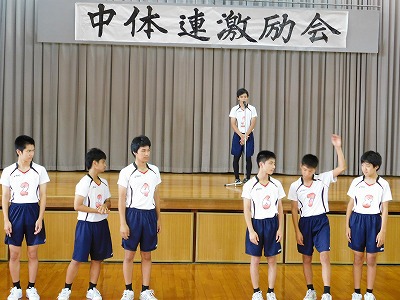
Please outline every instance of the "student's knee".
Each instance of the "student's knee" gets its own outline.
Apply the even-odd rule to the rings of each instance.
[[[325,251],[320,253],[320,258],[321,264],[330,264],[330,255],[328,251]]]
[[[367,266],[372,267],[376,266],[377,262],[377,257],[376,253],[374,254],[368,254],[367,252],[367,258],[366,260]]]
[[[312,256],[304,255],[302,255],[303,264],[311,264],[312,262]]]
[[[135,258],[135,253],[136,253],[135,251],[131,251],[125,250],[124,256],[124,260],[127,262],[133,262],[134,256]]]
[[[151,261],[151,252],[141,252],[141,255],[142,261]]]
[[[19,261],[20,259],[20,251],[13,251],[10,249],[9,259],[12,261]]]
[[[364,262],[364,253],[360,252],[356,252],[355,250],[354,255],[354,264],[357,265],[362,265]]]
[[[275,264],[277,263],[276,256],[270,256],[268,257],[267,258],[267,262],[269,266],[277,265]]]

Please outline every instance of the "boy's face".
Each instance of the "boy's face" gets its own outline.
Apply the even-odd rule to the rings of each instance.
[[[312,178],[316,171],[316,168],[309,167],[305,165],[302,165],[300,166],[301,172],[303,179],[308,180],[312,179]]]
[[[143,163],[147,163],[149,161],[150,157],[150,147],[148,146],[143,146],[145,147],[140,147],[137,152],[136,154],[135,152],[136,157],[136,161],[143,162]]]
[[[16,150],[18,157],[19,155],[19,160],[21,160],[24,162],[29,162],[29,163],[33,160],[35,148],[34,145],[29,144],[28,143],[23,151],[17,150]]]
[[[264,162],[260,162],[260,168],[262,171],[263,172],[268,175],[272,175],[275,169],[275,163],[276,163],[274,158],[270,158]]]
[[[106,161],[105,159],[101,159],[98,161],[93,161],[93,165],[98,172],[100,173],[105,172],[107,165],[106,166]]]
[[[371,163],[367,162],[363,162],[361,165],[362,173],[363,171],[364,176],[369,177],[375,177],[377,173],[377,171],[379,167],[377,166],[374,167]]]
[[[248,100],[248,95],[245,93],[243,94],[238,97],[238,101],[242,102],[241,103],[245,101],[247,102]]]

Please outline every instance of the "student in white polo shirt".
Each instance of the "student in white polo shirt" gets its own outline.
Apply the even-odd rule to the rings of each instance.
[[[15,139],[15,150],[18,156],[18,161],[4,169],[1,176],[2,192],[2,204],[4,219],[5,243],[9,245],[10,258],[9,263],[10,272],[14,287],[11,290],[7,300],[17,300],[22,298],[22,291],[20,283],[20,263],[21,247],[24,236],[27,244],[29,279],[26,295],[30,300],[39,300],[40,297],[35,287],[35,283],[38,270],[38,245],[46,243],[46,238],[44,222],[44,215],[46,204],[46,185],[50,180],[45,168],[33,162],[33,158],[35,149],[35,142],[33,138],[22,134]]]
[[[367,272],[367,290],[364,296],[364,300],[375,300],[373,293],[373,288],[376,276],[377,258],[377,254],[384,251],[384,245],[387,226],[388,212],[388,204],[392,199],[391,191],[388,182],[377,174],[382,162],[382,158],[379,153],[372,151],[367,151],[361,157],[361,167],[363,175],[354,179],[351,184],[347,194],[350,198],[346,213],[346,235],[348,239],[348,246],[353,250],[354,256],[353,270],[354,282],[354,292],[352,295],[352,300],[362,300],[361,287],[362,268],[364,261],[364,252],[366,252]]]
[[[286,196],[282,186],[279,181],[271,177],[275,169],[275,163],[276,157],[274,153],[270,151],[264,150],[259,152],[256,159],[259,169],[258,174],[246,182],[243,187],[242,196],[244,204],[244,215],[247,227],[245,243],[246,247],[246,253],[251,256],[250,268],[250,272],[253,289],[252,300],[262,300],[263,296],[259,286],[259,266],[263,250],[268,262],[268,290],[266,294],[267,300],[276,300],[276,296],[274,292],[277,270],[277,264],[276,255],[281,253],[281,246],[280,242],[282,238],[283,210],[281,199]]]

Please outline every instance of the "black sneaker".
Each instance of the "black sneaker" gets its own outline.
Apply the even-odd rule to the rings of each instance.
[[[235,179],[235,182],[234,183],[238,185],[242,184],[241,180],[239,179]]]
[[[247,182],[249,179],[248,178],[244,178],[243,180],[243,184]]]

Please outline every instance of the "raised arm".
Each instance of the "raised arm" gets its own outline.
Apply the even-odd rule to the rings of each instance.
[[[343,173],[346,169],[347,167],[346,163],[342,149],[341,137],[335,134],[333,134],[331,138],[332,143],[335,148],[336,154],[337,152],[338,161],[338,165],[333,171],[333,176],[334,178],[338,176]]]

